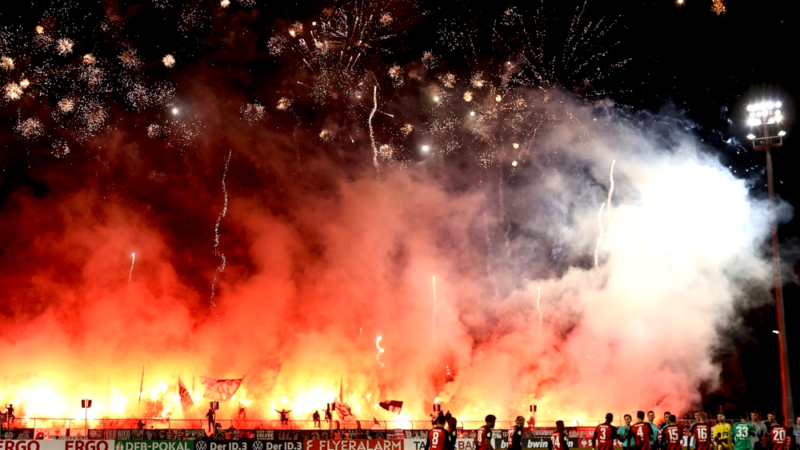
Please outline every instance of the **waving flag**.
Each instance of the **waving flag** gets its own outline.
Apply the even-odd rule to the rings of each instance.
[[[217,401],[224,401],[230,399],[235,394],[242,382],[242,379],[215,379],[207,377],[201,377],[201,382],[205,388],[205,391],[202,397]]]
[[[400,414],[403,405],[403,401],[392,400],[388,401],[382,401],[378,404],[384,409],[398,415]]]
[[[190,393],[187,388],[179,377],[179,391],[181,407],[182,411],[188,412],[190,408],[194,405],[194,403],[191,397]]]
[[[347,421],[354,420],[355,416],[352,414],[350,406],[348,404],[341,402],[334,402],[334,408],[336,411],[340,420]]]

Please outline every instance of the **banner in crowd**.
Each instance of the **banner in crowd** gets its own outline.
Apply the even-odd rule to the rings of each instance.
[[[404,440],[375,439],[332,440],[318,440],[312,439],[307,441],[307,448],[303,450],[404,450]]]
[[[109,429],[107,430],[90,430],[89,438],[93,437],[93,432],[100,434],[106,439],[113,439],[125,441],[129,440],[143,441],[141,440],[158,441],[169,441],[192,440],[203,439],[207,437],[206,432],[202,429]]]
[[[115,450],[114,445],[114,441],[108,440],[87,440],[83,439],[79,440],[0,440],[0,449],[5,450]]]
[[[404,439],[404,450],[423,450],[426,443],[426,439]],[[474,439],[459,438],[456,442],[455,450],[474,450],[475,448]],[[498,449],[498,446],[493,448]]]
[[[201,440],[195,442],[195,446],[194,450],[303,450],[303,440],[282,441],[278,440],[251,440],[229,441]]]
[[[531,430],[525,430],[521,442],[522,449],[547,449],[552,434],[556,432],[556,427],[538,427]],[[586,446],[580,445],[579,435],[585,436],[585,430],[583,433],[576,427],[566,427],[567,441],[568,448],[591,447],[591,442]],[[508,430],[496,430],[493,435],[492,444],[496,450],[508,448]]]
[[[35,439],[35,430],[31,428],[19,428],[7,429],[3,428],[0,432],[0,439]]]

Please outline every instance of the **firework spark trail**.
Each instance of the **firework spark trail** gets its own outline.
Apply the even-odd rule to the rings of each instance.
[[[541,290],[539,286],[537,286],[537,295],[536,306],[539,317],[539,328],[538,332],[541,332],[541,328],[543,320],[543,318],[540,305],[541,294]]]
[[[375,85],[373,91],[373,101],[374,99],[373,108],[370,114],[368,122],[370,138],[373,151],[373,164],[376,170],[376,173],[379,178],[380,174],[380,165],[378,159],[378,150],[375,142],[373,125],[372,124],[372,120],[377,110],[377,85]]]
[[[216,292],[216,286],[219,279],[224,272],[227,264],[227,259],[225,255],[221,253],[219,249],[220,245],[220,235],[219,231],[222,219],[226,216],[228,205],[228,193],[226,185],[226,179],[233,150],[229,150],[229,152],[223,173],[222,182],[222,187],[224,199],[223,209],[218,216],[215,226],[215,237],[214,254],[220,258],[220,263],[215,272],[212,282],[210,300],[209,298],[210,306],[213,310],[217,325],[219,325],[220,320],[216,302],[214,299]],[[212,345],[212,339],[209,337],[208,346],[208,351],[207,359],[210,363]],[[216,338],[218,331],[218,327],[216,327],[214,337]]]
[[[131,256],[132,257],[130,270],[129,272],[128,285],[128,289],[129,291],[130,287],[132,280],[132,275],[134,267],[135,261],[135,253],[132,253]]]
[[[436,283],[436,277],[435,274],[432,278],[433,290],[433,308],[432,321],[433,331],[435,335],[436,329],[436,324],[437,306]]]
[[[380,366],[380,367],[384,367],[384,363],[380,360],[381,355],[385,352],[384,348],[380,346],[380,342],[382,341],[382,336],[378,336],[375,343],[377,350],[376,357],[375,355],[376,360]]]
[[[599,249],[600,249],[604,233],[604,230],[602,220],[603,213],[606,203],[604,202],[601,206],[598,215],[598,221],[599,233],[594,254],[594,264],[595,268],[599,267]]]
[[[610,185],[606,202],[602,204],[598,216],[598,221],[599,233],[594,255],[594,264],[595,268],[599,267],[599,252],[604,235],[603,218],[604,207],[607,215],[611,208],[611,203],[615,186],[614,181],[614,169],[616,160],[612,160],[609,177],[610,181]]]
[[[610,172],[610,185],[607,198],[607,214],[611,209],[611,202],[614,191],[615,184],[614,183],[614,169],[616,160],[612,160]]]

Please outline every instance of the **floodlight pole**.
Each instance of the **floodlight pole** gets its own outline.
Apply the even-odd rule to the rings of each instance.
[[[785,315],[780,268],[776,211],[774,196],[774,185],[771,152],[772,146],[772,138],[768,124],[764,122],[762,126],[763,136],[763,144],[758,146],[754,140],[754,150],[765,150],[769,201],[769,209],[771,233],[771,240],[773,255],[773,271],[774,291],[776,306],[781,374],[782,400],[782,410],[785,421],[790,421],[794,418],[793,403],[787,345]],[[780,147],[779,143],[776,147]]]

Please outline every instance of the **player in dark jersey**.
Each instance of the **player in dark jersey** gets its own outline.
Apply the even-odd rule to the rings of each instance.
[[[424,449],[427,450],[448,450],[449,446],[448,444],[449,434],[444,428],[445,422],[445,416],[441,415],[436,418],[436,425],[429,431]]]
[[[788,433],[787,428],[783,425],[783,421],[781,417],[776,415],[774,421],[769,429],[768,443],[767,448],[769,450],[785,450],[786,448]]]
[[[445,420],[447,425],[447,429],[449,434],[449,438],[447,442],[448,446],[448,450],[455,450],[457,439],[457,419],[450,414],[449,410],[445,415]]]
[[[479,428],[474,440],[475,448],[477,450],[494,450],[491,444],[492,432],[496,422],[496,417],[490,414],[485,417],[485,425]]]
[[[607,413],[605,417],[605,422],[596,427],[592,440],[592,448],[595,450],[613,450],[614,446],[614,439],[618,437],[617,429],[612,425],[613,419],[613,413]]]
[[[682,445],[683,431],[677,423],[677,417],[672,414],[669,417],[669,421],[667,425],[663,430],[662,450],[682,450]]]
[[[710,425],[706,421],[707,416],[705,412],[699,412],[696,416],[697,423],[693,424],[690,430],[690,434],[695,443],[694,448],[696,450],[711,450],[712,436],[712,430]]]
[[[508,439],[508,446],[509,450],[522,450],[522,435],[524,430],[525,418],[522,416],[517,416],[515,421],[515,425],[509,430]]]
[[[649,422],[644,422],[645,415],[643,411],[637,411],[637,423],[631,426],[631,431],[634,437],[635,447],[636,450],[652,450],[651,437],[652,439],[653,428]]]
[[[568,450],[567,437],[564,423],[561,419],[556,422],[557,431],[553,432],[549,441],[548,442],[548,450]]]

